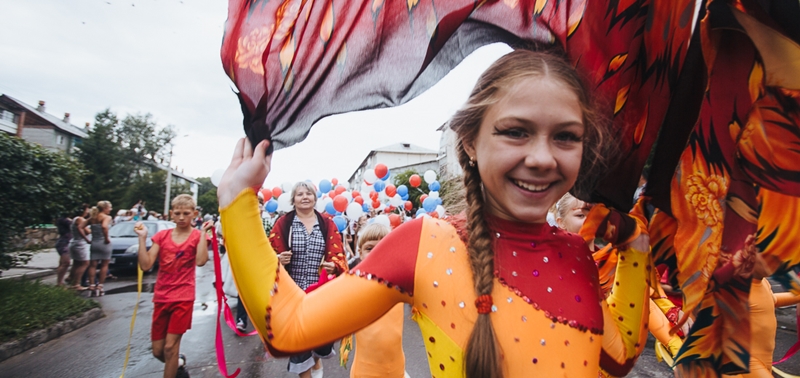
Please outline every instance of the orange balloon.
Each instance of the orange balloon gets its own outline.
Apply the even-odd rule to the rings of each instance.
[[[272,197],[273,197],[277,199],[283,193],[281,188],[276,186],[276,187],[273,188],[271,192]]]
[[[339,212],[343,212],[347,209],[348,202],[347,198],[341,195],[337,195],[334,199],[333,202],[334,208]]]
[[[421,206],[424,201],[428,196],[427,194],[422,194],[419,198],[419,202]]]
[[[380,163],[375,166],[374,171],[374,172],[378,179],[383,179],[381,178],[385,177],[388,172],[388,167],[384,164]]]
[[[416,188],[420,186],[422,181],[421,177],[419,175],[415,174],[409,177],[409,183],[411,186]]]
[[[363,205],[364,201],[362,197],[360,196],[356,197],[355,197],[353,201],[359,203],[357,204]]]
[[[331,184],[334,186],[336,186],[338,183],[338,179],[336,178],[332,178],[331,180]]]
[[[391,184],[390,184],[386,186],[385,191],[385,192],[388,197],[394,197],[397,192],[395,186]]]
[[[393,214],[389,215],[389,220],[391,225],[393,229],[397,227],[402,223],[401,221],[401,217],[397,214]]]
[[[407,211],[411,211],[413,207],[413,205],[411,201],[405,201],[404,206],[405,210]]]

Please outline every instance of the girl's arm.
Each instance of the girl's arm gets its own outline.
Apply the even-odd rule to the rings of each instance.
[[[646,234],[642,234],[625,250],[620,250],[614,283],[609,296],[604,307],[604,325],[603,346],[600,365],[604,370],[614,376],[625,376],[631,369],[645,346],[647,334],[645,326],[648,322],[649,312],[649,292],[647,282],[648,272],[650,268],[649,239]]]
[[[105,240],[105,244],[110,244],[111,242],[109,236],[109,231],[111,220],[111,216],[107,216],[103,219],[102,224],[102,228]]]
[[[307,295],[296,285],[280,264],[261,227],[255,190],[248,188],[240,193],[231,204],[220,210],[227,221],[223,223],[231,268],[241,298],[255,327],[272,354],[278,356],[311,349],[331,342],[366,326],[379,318],[399,302],[411,302],[411,297],[382,283],[351,275],[343,275]]]
[[[86,223],[85,225],[86,220],[82,217],[78,217],[76,220],[77,224],[76,225],[76,229],[77,227],[79,233],[84,240],[88,243],[92,242],[91,241],[88,237],[85,227],[86,227]]]

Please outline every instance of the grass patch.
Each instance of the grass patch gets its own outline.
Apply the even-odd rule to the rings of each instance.
[[[58,322],[83,313],[92,308],[100,306],[97,302],[84,298],[66,289],[45,284],[39,281],[19,280],[0,280],[0,308],[0,343],[19,338],[33,331],[45,328]]]

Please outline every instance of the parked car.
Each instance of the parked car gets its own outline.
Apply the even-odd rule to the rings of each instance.
[[[117,267],[135,267],[138,262],[138,237],[134,230],[136,221],[127,221],[118,223],[111,227],[109,231],[109,235],[112,245],[112,253],[110,265]],[[169,221],[155,220],[141,221],[148,231],[148,236],[146,240],[146,245],[148,249],[152,244],[151,238],[159,231],[176,227],[175,223]]]

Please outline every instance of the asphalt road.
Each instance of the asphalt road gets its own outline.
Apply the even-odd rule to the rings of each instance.
[[[0,363],[0,377],[119,377],[122,371],[132,315],[136,301],[135,277],[132,272],[113,272],[121,277],[116,281],[107,282],[105,296],[98,299],[106,316],[88,326],[37,347]],[[197,270],[197,293],[193,318],[193,328],[183,336],[181,352],[187,356],[189,372],[192,377],[219,377],[214,346],[216,310],[216,300],[213,288],[213,265],[210,261],[208,265]],[[286,372],[287,359],[267,358],[257,336],[238,337],[223,324],[223,337],[229,374],[241,368],[240,377],[297,377]],[[153,309],[151,292],[155,274],[145,275],[145,292],[141,296],[131,344],[130,359],[125,377],[161,377],[163,365],[151,355],[150,324]],[[407,363],[406,369],[411,377],[430,377],[426,354],[417,324],[410,320],[409,308],[404,328],[404,347]],[[629,377],[672,377],[671,370],[663,363],[658,363],[654,356],[651,337],[645,352],[640,358]],[[778,317],[779,321],[776,355],[784,353],[797,339],[793,308],[779,309]],[[338,365],[338,359],[324,360],[325,377],[349,377],[349,371]],[[800,374],[800,358],[796,357],[780,366],[785,372]],[[229,302],[235,308],[236,299]]]

